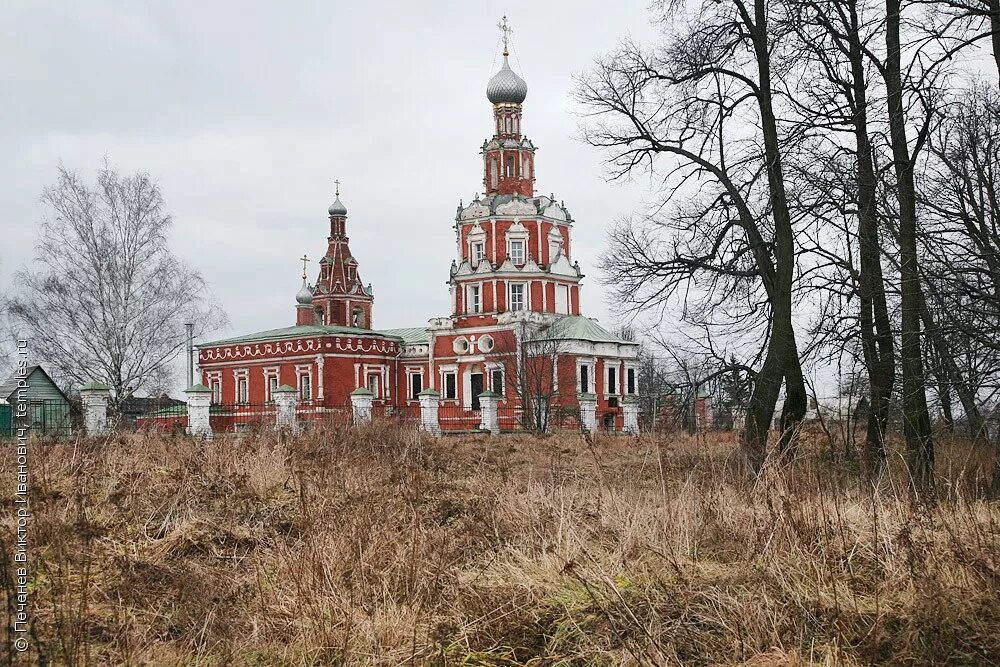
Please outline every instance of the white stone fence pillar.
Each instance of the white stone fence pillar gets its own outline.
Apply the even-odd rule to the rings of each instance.
[[[350,397],[352,406],[353,418],[355,424],[367,423],[371,421],[372,417],[372,408],[374,399],[374,395],[372,391],[364,387],[360,387],[351,392]]]
[[[94,437],[108,434],[108,407],[110,396],[110,388],[106,385],[96,382],[90,382],[82,387],[80,391],[82,404],[84,412],[84,424],[86,435]]]
[[[439,402],[440,396],[438,392],[431,388],[426,388],[418,394],[418,398],[420,405],[420,430],[437,435],[441,432],[439,420]]]
[[[480,428],[496,435],[500,433],[498,417],[498,405],[500,396],[490,391],[486,391],[478,395],[479,399],[481,411],[481,423]]]
[[[199,383],[192,386],[185,391],[187,404],[188,420],[187,433],[193,436],[211,439],[213,435],[210,422],[210,407],[212,394],[209,388]]]
[[[299,432],[299,424],[297,419],[298,393],[296,389],[288,385],[282,385],[274,390],[273,398],[276,409],[276,428],[280,430],[286,430],[294,434]]]
[[[639,434],[640,430],[639,425],[639,404],[638,397],[634,395],[626,395],[623,400],[622,408],[623,418],[623,432],[631,434]]]
[[[597,398],[596,394],[588,393],[582,393],[578,395],[578,400],[580,408],[580,420],[582,430],[592,433],[596,432],[597,428],[597,416],[596,412],[597,402]]]

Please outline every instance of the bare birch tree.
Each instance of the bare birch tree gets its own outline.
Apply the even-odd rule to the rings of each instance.
[[[176,258],[169,249],[167,233],[171,224],[160,189],[148,174],[121,175],[105,162],[92,185],[78,174],[60,165],[57,182],[43,191],[42,202],[49,211],[41,223],[33,266],[18,273],[18,290],[11,300],[11,313],[20,331],[30,335],[33,349],[66,383],[78,386],[95,379],[111,386],[115,402],[161,382],[170,364],[185,348],[184,322],[193,322],[198,335],[217,327],[225,320],[219,308],[208,305],[206,284],[202,277]]]

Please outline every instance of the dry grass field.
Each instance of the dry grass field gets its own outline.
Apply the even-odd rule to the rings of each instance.
[[[272,434],[223,437],[207,443],[171,436],[123,435],[108,440],[33,444],[33,645],[29,654],[3,653],[4,664],[108,665],[736,665],[997,664],[1000,660],[1000,507],[977,497],[992,463],[991,453],[955,443],[940,445],[938,501],[932,506],[914,503],[898,470],[877,489],[863,483],[855,470],[827,454],[821,438],[805,436],[798,460],[749,486],[729,459],[735,446],[731,434],[653,438],[558,436],[432,438],[378,424],[355,431],[333,428],[284,442]],[[8,495],[1,530],[9,596],[13,526]],[[12,456],[3,448],[2,487],[12,489]]]

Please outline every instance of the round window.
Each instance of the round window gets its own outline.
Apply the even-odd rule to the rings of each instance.
[[[470,348],[469,342],[463,337],[455,340],[453,344],[453,348],[456,354],[464,354],[468,352]]]
[[[478,347],[481,352],[486,353],[490,352],[494,347],[494,341],[492,337],[488,335],[484,335],[479,338],[478,343]]]

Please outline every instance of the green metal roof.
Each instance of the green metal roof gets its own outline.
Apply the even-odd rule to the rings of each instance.
[[[366,336],[401,339],[405,342],[402,336],[393,333],[352,327],[313,325],[298,325],[249,334],[241,336],[199,344],[198,348],[220,345],[236,344],[278,339],[295,338],[306,336],[341,335]]]
[[[547,340],[580,340],[594,342],[605,342],[630,345],[637,345],[637,343],[623,340],[605,329],[594,320],[584,316],[566,316],[558,319],[540,332],[540,338]]]
[[[429,334],[426,327],[411,327],[409,328],[386,329],[379,332],[385,335],[400,338],[405,345],[424,344],[428,344],[430,340]]]

